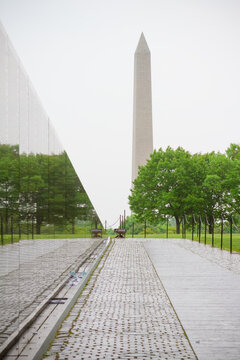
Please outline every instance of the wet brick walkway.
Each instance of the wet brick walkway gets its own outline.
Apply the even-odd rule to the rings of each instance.
[[[86,239],[48,239],[46,240],[25,240],[18,243],[11,244],[0,247],[0,346],[5,340],[5,339],[17,329],[19,324],[27,317],[62,280],[70,271],[73,265],[79,261],[82,255],[94,242],[100,240]]]
[[[153,266],[141,241],[127,239],[125,240],[117,240],[109,254],[106,254],[74,307],[63,323],[51,347],[46,355],[48,359],[140,359],[197,359],[186,336],[161,282]]]

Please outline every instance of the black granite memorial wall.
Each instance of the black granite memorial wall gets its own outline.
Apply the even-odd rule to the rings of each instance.
[[[91,227],[97,220],[100,226],[100,221],[88,196],[66,153],[63,148],[49,119],[4,29],[0,23],[0,359],[4,347],[13,334],[19,333],[20,324],[31,315],[63,278],[69,276],[69,272],[93,243],[93,239],[78,239],[91,237]],[[15,351],[20,352],[20,347]]]
[[[84,188],[75,171],[67,154],[64,150],[48,117],[17,55],[12,46],[4,29],[0,25],[0,206],[1,238],[3,242],[9,241],[9,237],[13,240],[35,237],[42,234],[74,233],[90,226],[96,216],[95,211]]]

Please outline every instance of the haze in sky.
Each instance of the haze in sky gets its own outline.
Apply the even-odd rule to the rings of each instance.
[[[58,134],[86,190],[102,221],[106,220],[110,226],[127,207],[131,184],[133,88],[133,67],[134,53],[142,30],[151,50],[152,64],[153,125],[154,148],[171,146],[175,148],[180,146],[192,152],[225,151],[229,143],[240,143],[240,2],[236,0],[96,0],[0,0],[0,18]]]

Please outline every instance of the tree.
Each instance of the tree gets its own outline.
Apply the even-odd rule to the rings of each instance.
[[[207,216],[209,224],[209,233],[212,233],[212,224],[215,217],[218,218],[226,216],[229,212],[230,206],[230,190],[229,186],[228,177],[231,172],[232,166],[232,161],[223,154],[219,153],[212,152],[209,154],[202,155],[207,164],[207,171],[206,176],[202,184],[202,196],[204,200],[204,214]]]
[[[231,161],[231,169],[226,175],[226,185],[229,190],[227,196],[227,200],[230,206],[230,211],[232,212],[236,212],[240,215],[240,145],[232,144],[231,144],[229,148],[225,151],[228,157]]]
[[[5,232],[8,233],[9,231],[9,218],[14,217],[16,221],[18,215],[18,211],[19,201],[18,203],[19,195],[19,154],[18,156],[19,146],[1,145],[0,148],[0,212],[5,224]]]
[[[160,218],[164,217],[168,215],[174,217],[176,222],[176,232],[180,234],[180,226],[181,220],[186,212],[197,211],[201,208],[203,202],[200,193],[199,185],[205,175],[206,167],[204,162],[199,155],[192,156],[190,153],[179,147],[175,150],[169,147],[164,151],[160,148],[158,152],[154,151],[149,160],[145,166],[140,167],[138,176],[135,180],[131,195],[129,198],[130,207],[140,221],[146,219],[154,223],[158,222]]]
[[[23,228],[28,228],[29,222],[36,224],[36,233],[40,234],[42,224],[53,225],[63,229],[66,225],[71,224],[73,233],[74,231],[75,219],[91,221],[93,216],[98,218],[94,211],[93,207],[66,153],[54,154],[49,155],[45,154],[23,153],[19,154],[19,146],[14,146],[0,144],[0,214],[4,222],[4,232],[8,234],[9,228],[9,218],[13,216],[16,225],[20,220]]]
[[[231,211],[240,211],[240,146],[232,143],[230,147],[226,152],[227,156],[224,154],[212,152],[208,154],[196,154],[192,155],[181,148],[174,150],[169,147],[164,151],[160,149],[154,152],[145,166],[140,167],[138,176],[135,180],[131,195],[129,198],[130,207],[140,221],[146,219],[154,223],[160,218],[168,215],[175,218],[176,224],[176,232],[180,233],[180,224],[184,215],[200,214],[203,219],[206,215],[210,224],[209,231],[212,232],[212,224],[215,217],[228,216]]]
[[[47,156],[40,154],[37,155],[33,154],[20,154],[20,193],[19,197],[20,207],[20,215],[23,222],[36,221],[36,233],[40,234],[41,225],[46,218],[46,211],[48,198],[48,194],[47,190],[48,186],[47,181],[47,177],[45,174],[47,171]]]
[[[232,160],[240,160],[240,145],[236,144],[230,144],[229,148],[226,150],[226,154],[229,159]]]

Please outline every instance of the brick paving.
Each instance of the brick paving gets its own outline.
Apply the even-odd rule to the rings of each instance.
[[[196,359],[195,355],[161,282],[153,266],[141,241],[127,239],[125,240],[117,240],[110,252],[103,259],[72,310],[63,323],[51,347],[45,356],[50,359],[159,359]]]
[[[98,240],[88,239],[49,239],[45,240],[25,240],[18,243],[11,244],[0,247],[0,342],[0,346],[10,334],[11,335],[17,329],[19,324],[29,315],[62,280],[70,271],[72,267],[78,262],[85,251]]]

